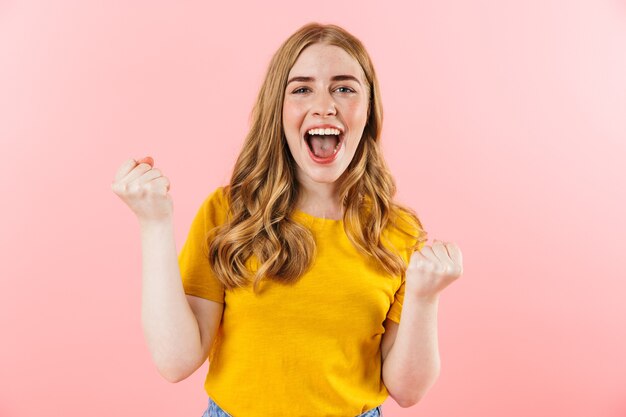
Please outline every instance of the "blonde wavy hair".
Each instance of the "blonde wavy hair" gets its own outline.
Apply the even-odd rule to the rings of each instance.
[[[395,183],[384,161],[380,145],[380,137],[383,115],[378,82],[371,59],[359,40],[339,26],[310,23],[300,28],[281,45],[271,60],[251,116],[251,127],[235,165],[231,179],[225,190],[229,205],[228,220],[208,233],[207,238],[209,260],[214,273],[227,289],[246,286],[253,280],[253,289],[256,293],[263,278],[284,283],[294,283],[308,270],[316,254],[316,245],[311,231],[289,217],[298,202],[299,185],[296,178],[296,164],[288,148],[283,128],[282,109],[289,72],[302,51],[312,44],[321,43],[341,47],[361,65],[368,83],[370,96],[368,119],[358,148],[351,162],[339,180],[339,190],[343,208],[343,221],[345,232],[353,245],[391,275],[404,277],[407,266],[399,253],[387,245],[384,231],[388,227],[394,227],[416,240],[413,250],[428,239],[417,216],[411,209],[394,202]],[[254,254],[256,261],[256,272],[252,272],[248,262]]]

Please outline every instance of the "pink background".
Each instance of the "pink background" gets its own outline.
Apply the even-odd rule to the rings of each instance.
[[[309,20],[340,24],[361,39],[368,48],[380,77],[385,113],[383,136],[385,155],[399,187],[398,199],[416,209],[432,239],[455,241],[463,250],[465,274],[441,295],[439,328],[442,375],[424,400],[412,408],[402,409],[389,397],[384,406],[385,416],[626,416],[626,273],[624,237],[626,230],[626,4],[617,0],[446,1],[412,2],[400,8],[393,2],[332,1],[243,3],[239,2],[90,2],[0,1],[0,228],[0,416],[200,416],[207,404],[203,386],[206,364],[187,380],[172,385],[158,375],[144,341],[140,321],[141,261],[139,230],[135,216],[109,188],[116,170],[126,158],[150,155],[173,185],[177,250],[181,248],[196,209],[212,189],[226,183],[248,127],[249,114],[271,56],[283,40]]]

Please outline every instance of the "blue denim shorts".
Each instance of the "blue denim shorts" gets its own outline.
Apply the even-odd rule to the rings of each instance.
[[[203,413],[202,417],[233,417],[222,409],[209,397],[208,407]],[[363,413],[355,417],[383,417],[382,412],[382,405],[379,406]]]

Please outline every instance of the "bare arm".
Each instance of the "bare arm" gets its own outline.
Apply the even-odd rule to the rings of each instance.
[[[457,245],[452,242],[445,242],[435,239],[432,246],[424,245],[422,249],[412,253],[406,273],[406,288],[402,310],[402,319],[393,336],[393,342],[387,341],[383,346],[383,379],[388,390],[401,406],[409,407],[417,403],[433,385],[440,374],[441,362],[438,348],[437,317],[440,293],[451,283],[460,277],[463,271],[462,253]]]
[[[158,370],[164,378],[171,382],[177,382],[189,376],[205,362],[218,329],[223,310],[223,304],[184,294],[173,230],[173,202],[169,193],[170,183],[158,168],[153,168],[154,160],[150,156],[137,161],[131,157],[118,168],[111,188],[135,214],[140,222],[143,262],[142,306],[141,314],[144,333],[150,351]]]
[[[223,311],[223,304],[186,295],[182,283],[175,245],[172,217],[166,220],[147,222],[140,222],[142,245],[143,275],[141,316],[144,333],[150,352],[160,374],[169,382],[177,382],[188,377],[204,363],[216,334]]]
[[[391,322],[390,333],[393,339],[384,339],[382,343],[383,367],[383,381],[391,396],[403,407],[410,407],[416,404],[434,384],[440,373],[440,359],[438,347],[437,322],[438,297],[427,301],[418,299],[410,294],[405,294],[401,324]]]

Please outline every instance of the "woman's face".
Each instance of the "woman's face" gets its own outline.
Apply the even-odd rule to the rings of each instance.
[[[298,179],[302,182],[311,180],[318,183],[333,183],[343,174],[353,157],[360,141],[368,117],[369,95],[369,88],[360,64],[340,47],[318,43],[304,49],[289,72],[283,107],[283,127],[290,151],[298,167]]]

